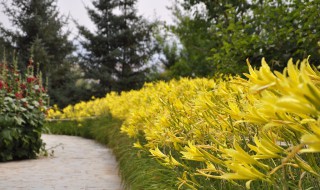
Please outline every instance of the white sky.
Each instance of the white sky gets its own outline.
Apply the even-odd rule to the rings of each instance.
[[[171,12],[165,7],[172,5],[172,0],[138,0],[137,6],[138,14],[150,20],[154,20],[156,18],[161,19],[159,20],[165,21],[169,24],[172,24]],[[58,7],[60,14],[69,15],[79,23],[79,24],[87,26],[89,28],[94,28],[94,25],[89,18],[85,9],[85,6],[92,6],[92,0],[57,0]],[[8,20],[2,11],[2,5],[0,5],[0,22],[7,27],[11,26],[10,25]],[[76,30],[71,20],[68,26],[74,36],[76,34]]]

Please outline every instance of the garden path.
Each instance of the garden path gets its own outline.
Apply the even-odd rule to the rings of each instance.
[[[54,152],[53,156],[41,158],[35,160],[17,161],[5,163],[0,163],[0,190],[65,190],[122,190],[121,181],[120,177],[118,175],[117,163],[113,155],[111,150],[91,140],[78,137],[65,136],[61,135],[43,135],[42,137],[46,144],[47,149],[51,148]]]

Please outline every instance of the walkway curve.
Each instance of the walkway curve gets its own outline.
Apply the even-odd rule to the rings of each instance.
[[[54,156],[42,158],[35,160],[19,161],[3,163],[0,163],[0,189],[3,190],[122,190],[121,181],[120,177],[118,175],[118,170],[115,158],[112,154],[112,151],[97,143],[92,140],[85,139],[80,137],[76,137],[59,135],[43,135],[42,137],[46,144],[46,148],[52,148],[54,151]]]

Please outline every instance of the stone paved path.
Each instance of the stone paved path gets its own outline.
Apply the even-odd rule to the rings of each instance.
[[[121,181],[118,175],[117,163],[111,151],[103,146],[91,140],[75,137],[55,135],[43,135],[43,139],[47,144],[46,148],[54,147],[54,155],[51,157],[41,158],[36,160],[20,161],[16,162],[0,163],[0,190],[85,190],[122,190]]]

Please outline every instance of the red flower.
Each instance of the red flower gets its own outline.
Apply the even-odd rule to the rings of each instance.
[[[4,85],[4,83],[1,79],[0,81],[0,89],[3,89]]]
[[[41,93],[42,92],[43,93],[47,92],[46,91],[44,87],[42,87],[36,90],[38,91],[36,92]]]
[[[16,100],[17,99],[22,99],[23,97],[23,93],[22,92],[19,92],[15,93]]]
[[[32,76],[33,77],[27,77],[27,82],[30,83],[34,82],[36,79],[36,78]]]
[[[20,84],[20,88],[23,90],[27,89],[26,88],[26,85],[24,84]]]

